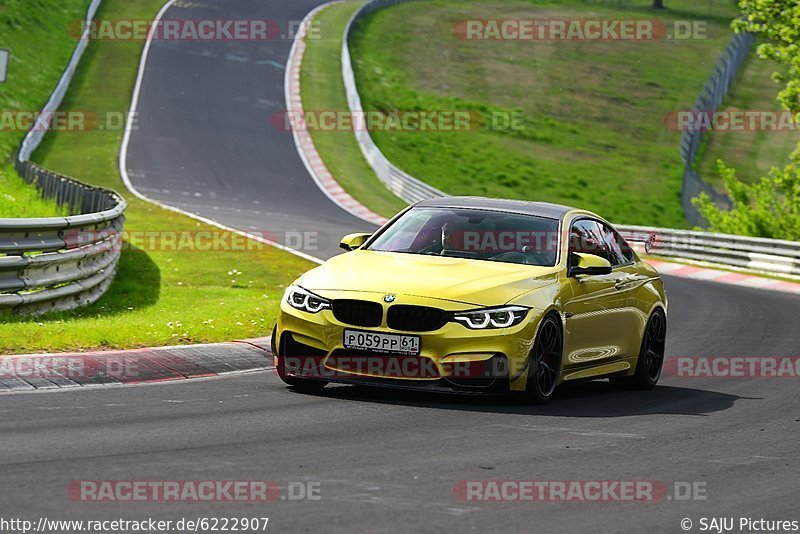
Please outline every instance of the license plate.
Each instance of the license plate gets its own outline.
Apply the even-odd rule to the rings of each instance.
[[[420,350],[420,337],[412,335],[390,334],[353,330],[348,329],[344,331],[344,347],[348,349],[363,350],[370,350],[388,353],[404,354],[415,356],[419,354]]]

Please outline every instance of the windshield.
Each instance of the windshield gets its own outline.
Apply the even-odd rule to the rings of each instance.
[[[463,258],[538,266],[552,266],[556,264],[558,248],[558,220],[548,218],[473,209],[453,208],[412,208],[376,238],[369,246],[369,250]]]

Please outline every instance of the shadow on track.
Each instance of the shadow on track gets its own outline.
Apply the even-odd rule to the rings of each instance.
[[[669,386],[657,386],[653,391],[631,391],[620,389],[606,381],[593,381],[561,386],[552,401],[544,406],[530,405],[519,399],[499,397],[477,397],[355,386],[329,386],[316,396],[327,398],[396,405],[404,405],[449,410],[507,414],[573,417],[619,417],[639,415],[666,414],[701,416],[730,409],[736,401],[745,397],[718,392]]]

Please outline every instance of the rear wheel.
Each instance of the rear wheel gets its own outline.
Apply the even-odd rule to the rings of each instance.
[[[660,377],[664,363],[666,331],[666,317],[662,309],[657,309],[651,316],[645,330],[634,376],[615,379],[614,382],[633,389],[648,390],[654,388]]]
[[[538,404],[544,404],[551,399],[557,385],[560,373],[563,348],[563,337],[560,323],[554,315],[548,315],[543,319],[538,332],[530,358],[526,390],[526,395],[531,403]]]

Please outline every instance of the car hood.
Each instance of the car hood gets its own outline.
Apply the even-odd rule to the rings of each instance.
[[[299,282],[304,288],[313,291],[344,291],[359,291],[435,298],[480,306],[502,305],[522,294],[556,281],[557,267],[543,267],[446,257],[373,251],[356,250],[333,258],[322,265],[306,273]]]

